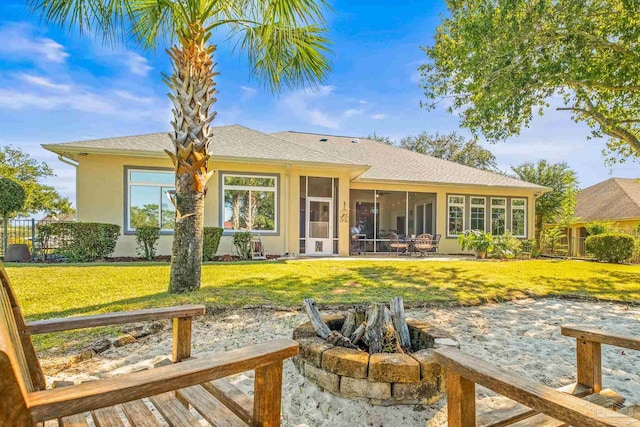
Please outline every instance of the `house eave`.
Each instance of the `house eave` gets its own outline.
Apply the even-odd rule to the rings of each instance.
[[[541,194],[552,191],[551,188],[539,186],[534,187],[524,186],[512,186],[504,185],[484,184],[476,183],[472,184],[466,183],[453,183],[449,182],[427,181],[401,180],[382,179],[362,178],[358,178],[353,182],[372,184],[393,184],[416,185],[416,186],[425,185],[454,188],[464,187],[473,188],[495,188],[513,190],[523,190]]]

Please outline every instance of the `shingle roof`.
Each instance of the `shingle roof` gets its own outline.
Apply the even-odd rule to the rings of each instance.
[[[421,154],[368,139],[360,138],[354,143],[355,137],[339,136],[329,136],[318,134],[287,131],[272,134],[272,135],[301,144],[309,148],[328,153],[332,153],[342,158],[370,165],[370,169],[363,173],[357,180],[380,180],[474,185],[529,188],[543,190],[545,187],[496,173],[486,171],[434,157]]]
[[[312,163],[323,163],[341,165],[367,166],[360,163],[352,162],[328,153],[310,149],[304,146],[238,125],[214,127],[211,148],[212,157],[247,159],[272,161]],[[58,144],[42,145],[45,149],[59,153],[85,151],[90,152],[102,152],[125,151],[140,155],[161,155],[165,149],[173,151],[171,142],[167,132],[141,135],[90,140]]]
[[[627,219],[640,217],[640,182],[634,179],[618,178],[612,178],[581,190],[576,196],[576,201],[575,216],[582,221]]]
[[[398,148],[367,139],[357,139],[352,137],[293,132],[281,132],[270,135],[238,125],[214,127],[211,154],[216,158],[271,162],[312,163],[328,164],[353,167],[362,173],[356,180],[401,181],[423,183],[510,187],[544,190],[546,188],[521,180]],[[112,154],[128,153],[139,156],[162,156],[165,149],[172,151],[172,144],[166,132],[142,135],[43,145],[45,149],[61,154],[70,154],[82,152]]]

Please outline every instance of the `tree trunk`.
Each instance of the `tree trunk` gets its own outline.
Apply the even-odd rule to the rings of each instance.
[[[180,293],[199,289],[201,274],[204,203],[207,182],[213,173],[209,168],[209,147],[211,136],[209,124],[215,117],[215,113],[210,110],[216,100],[214,96],[216,92],[212,58],[215,47],[207,45],[208,33],[199,23],[195,23],[178,31],[178,45],[170,48],[168,52],[173,68],[172,76],[165,76],[164,81],[171,90],[170,98],[173,103],[173,132],[169,133],[175,148],[174,152],[166,151],[174,164],[176,177],[176,194],[172,200],[176,209],[176,218],[173,244],[169,292]]]
[[[393,297],[390,303],[390,309],[393,325],[398,337],[400,347],[404,349],[411,349],[411,341],[405,314],[405,311],[402,297]]]
[[[3,225],[2,242],[1,241],[2,246],[3,256],[6,256],[7,249],[8,235],[8,220],[6,216],[3,216],[2,221]]]
[[[340,332],[344,336],[349,337],[355,331],[358,326],[356,318],[356,313],[355,309],[349,309],[345,320]]]
[[[355,331],[349,336],[351,343],[357,346],[358,342],[361,340],[364,335],[366,327],[365,323],[361,323]]]
[[[382,353],[384,348],[386,348],[389,341],[386,337],[393,328],[390,317],[389,311],[384,304],[378,303],[371,305],[367,313],[367,316],[365,332],[363,338],[364,342],[369,346],[369,354]]]

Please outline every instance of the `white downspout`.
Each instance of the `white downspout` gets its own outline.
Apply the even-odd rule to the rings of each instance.
[[[286,172],[285,173],[285,224],[284,228],[285,248],[285,254],[289,256],[289,219],[290,211],[289,213],[290,207],[289,195],[290,179],[290,166],[288,163],[285,167]]]
[[[79,204],[77,203],[78,197],[78,184],[77,169],[79,165],[79,163],[78,162],[71,159],[63,156],[62,154],[58,154],[58,159],[62,162],[75,168],[76,168],[75,187],[76,188],[75,192],[76,198],[75,219],[78,220],[79,208]]]

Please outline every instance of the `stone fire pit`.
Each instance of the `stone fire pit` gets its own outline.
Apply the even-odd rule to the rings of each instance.
[[[406,320],[411,339],[411,350],[408,354],[394,353],[382,353],[370,354],[365,351],[335,346],[318,337],[310,322],[303,323],[293,331],[293,337],[300,345],[299,355],[294,358],[294,362],[300,372],[308,379],[324,390],[342,397],[363,400],[375,405],[426,404],[434,403],[441,398],[445,386],[443,369],[433,361],[432,349],[445,345],[459,347],[458,342],[449,333],[437,329],[427,323],[411,319]],[[322,316],[324,321],[330,329],[339,331],[345,320],[345,315]]]

